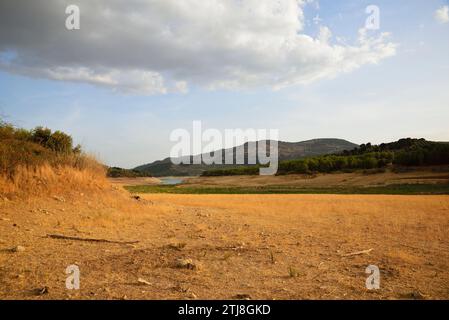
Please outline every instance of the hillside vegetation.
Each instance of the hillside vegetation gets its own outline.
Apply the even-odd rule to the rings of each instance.
[[[93,158],[83,153],[80,146],[73,146],[72,136],[60,131],[53,131],[47,128],[37,127],[32,130],[17,128],[8,123],[0,122],[0,196],[5,197],[50,194],[86,189],[93,190],[102,189],[107,185],[104,167]]]
[[[409,138],[390,143],[384,143],[379,145],[363,144],[359,147],[336,154],[313,157],[308,157],[303,159],[280,161],[278,174],[330,173],[339,171],[348,172],[356,170],[369,170],[374,173],[378,170],[382,170],[389,166],[401,167],[404,166],[420,166],[443,165],[449,164],[449,144],[447,143],[426,141],[425,139],[414,139]],[[244,175],[254,175],[259,174],[259,166],[243,166],[236,168],[204,171],[203,176]]]
[[[113,178],[125,177],[128,178],[147,177],[151,177],[151,174],[144,172],[138,171],[134,169],[126,169],[118,167],[109,167],[107,170],[107,176]]]

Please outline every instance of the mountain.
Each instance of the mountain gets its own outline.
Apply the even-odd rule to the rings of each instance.
[[[288,142],[278,141],[279,161],[297,159],[306,157],[337,153],[347,150],[352,150],[360,146],[342,139],[329,139],[316,139],[299,142]],[[134,168],[134,170],[146,173],[156,177],[161,176],[190,176],[199,175],[206,170],[237,167],[240,165],[216,165],[194,164],[183,164],[177,165],[172,163],[171,158],[160,160]],[[222,150],[223,157],[228,154],[235,151],[236,147]],[[247,159],[248,143],[243,145],[245,152],[245,160]]]

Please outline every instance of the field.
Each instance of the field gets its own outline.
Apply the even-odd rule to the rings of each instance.
[[[399,194],[449,194],[449,169],[444,167],[425,170],[395,173],[391,171],[379,173],[365,173],[361,172],[307,175],[254,176],[195,177],[185,178],[183,183],[179,185],[159,185],[155,183],[148,183],[142,180],[121,180],[111,179],[116,183],[124,185],[126,189],[134,193],[162,193],[185,194]]]
[[[85,194],[64,198],[17,200],[0,200],[0,299],[325,299],[449,299],[449,234],[449,195],[408,196],[400,195],[203,195],[141,194],[139,199],[133,199],[123,191],[116,190],[108,197]],[[81,274],[81,290],[67,290],[65,268],[72,264],[79,265]],[[380,290],[367,290],[365,269],[369,264],[380,267]],[[78,237],[78,240],[51,238],[48,234]],[[105,239],[124,243],[94,242],[88,239]],[[367,253],[351,254],[370,249]],[[23,246],[23,252],[15,246]]]

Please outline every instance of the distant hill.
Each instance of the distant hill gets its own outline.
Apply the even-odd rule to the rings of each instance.
[[[107,170],[107,177],[115,178],[124,177],[128,178],[145,177],[151,177],[151,174],[150,174],[146,172],[139,171],[132,169],[126,169],[118,167],[108,167]]]
[[[299,159],[307,157],[338,153],[355,149],[358,145],[342,139],[316,139],[299,142],[286,142],[278,141],[279,161],[288,160]],[[170,158],[166,158],[155,162],[139,166],[133,169],[154,176],[184,176],[201,175],[205,170],[239,167],[239,165],[211,165],[199,164],[193,165],[183,164],[179,165],[173,164]],[[235,148],[222,149],[223,157],[230,152],[235,152]],[[245,159],[247,159],[246,155],[248,151],[248,144],[245,144]]]
[[[366,173],[372,173],[385,172],[387,167],[391,167],[394,171],[409,170],[404,167],[417,167],[449,165],[449,143],[428,141],[424,139],[419,139],[405,138],[397,141],[378,145],[372,145],[371,143],[363,144],[356,148],[332,154],[320,155],[297,159],[280,160],[277,172],[278,175],[292,174],[309,174],[339,172],[350,172],[361,170]],[[237,168],[219,168],[207,170],[201,174],[204,176],[256,175],[257,175],[261,166],[241,166]]]

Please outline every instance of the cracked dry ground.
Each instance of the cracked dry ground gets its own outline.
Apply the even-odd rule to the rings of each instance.
[[[115,196],[87,195],[73,197],[0,202],[0,299],[231,299],[236,298],[271,299],[449,299],[449,196],[315,195],[176,195],[162,194],[142,195],[138,202],[120,193]],[[81,290],[67,290],[65,268],[72,264],[78,265],[81,273]],[[381,289],[366,290],[367,265],[377,265],[380,269]],[[49,238],[46,234],[59,234],[78,237],[140,242],[133,244],[93,242]],[[344,255],[373,248],[370,253],[348,256]],[[13,252],[15,246],[23,246],[25,251]]]

